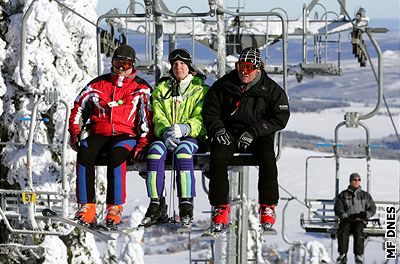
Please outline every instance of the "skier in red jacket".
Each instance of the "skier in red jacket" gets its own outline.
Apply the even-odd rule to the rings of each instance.
[[[125,201],[126,191],[126,161],[133,152],[133,160],[142,161],[146,155],[147,148],[153,136],[152,111],[149,104],[152,89],[146,81],[136,75],[136,71],[134,67],[135,59],[135,50],[128,45],[122,45],[115,50],[112,60],[111,73],[99,76],[90,82],[80,93],[75,100],[69,121],[70,145],[77,152],[77,184],[76,189],[79,208],[74,218],[85,224],[94,224],[96,220],[95,185],[95,160],[99,153],[108,153],[107,168],[107,194],[106,201],[107,205],[106,224],[110,227],[114,227],[120,223],[122,215],[122,205]],[[80,139],[82,126],[86,126],[90,135],[84,139]]]

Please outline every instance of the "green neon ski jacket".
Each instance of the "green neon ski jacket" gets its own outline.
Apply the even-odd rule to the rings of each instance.
[[[189,124],[191,128],[190,137],[197,138],[206,137],[206,131],[203,125],[202,110],[204,97],[209,89],[209,87],[201,77],[194,76],[188,87],[182,95],[179,95],[177,99],[178,103],[176,118],[176,124]],[[161,79],[152,94],[153,104],[152,102],[153,111],[154,134],[161,139],[165,130],[174,124],[172,119],[173,101],[171,94],[172,78],[166,77]]]

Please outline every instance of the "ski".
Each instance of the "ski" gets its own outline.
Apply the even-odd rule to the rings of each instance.
[[[221,235],[229,230],[229,228],[228,226],[218,225],[217,226],[211,227],[208,231],[204,232],[201,236],[201,240],[214,240],[218,239]]]
[[[165,229],[169,232],[186,233],[191,232],[191,223],[185,224],[187,223],[177,222],[169,222],[165,223],[158,223],[148,226],[141,227],[145,229],[157,227],[161,227]],[[138,229],[140,227],[139,225]]]
[[[105,241],[114,240],[116,240],[114,238],[108,235],[101,232],[102,231],[97,230],[94,228],[84,225],[70,219],[60,216],[54,211],[50,209],[47,208],[42,211],[42,215],[45,217],[64,223],[78,228],[84,231],[88,232]]]
[[[142,226],[132,227],[122,228],[124,227],[118,228],[120,227],[112,228],[108,227],[102,224],[99,224],[95,226],[96,230],[99,230],[100,232],[107,233],[115,233],[124,235],[128,235],[134,232],[146,229],[146,227]]]
[[[277,235],[277,231],[273,228],[262,228],[261,231],[263,235]]]
[[[176,228],[177,233],[187,233],[191,232],[191,222],[190,224],[186,224],[180,223],[179,225],[178,223],[177,230]]]
[[[116,228],[112,228],[108,227],[103,224],[96,224],[95,229],[104,233],[116,233],[126,235],[132,234],[131,233],[143,230],[150,230],[148,229],[159,227],[164,228],[169,231],[176,231],[179,233],[183,233],[190,232],[191,230],[191,226],[186,225],[182,225],[179,223],[167,222],[165,223],[157,223],[150,225],[146,224],[148,225],[141,224],[135,227],[129,227],[125,228],[121,226]]]
[[[263,235],[277,235],[277,231],[273,228],[272,229],[272,224],[268,223],[264,223],[260,225],[261,231]]]
[[[187,233],[191,232],[192,221],[192,217],[188,216],[181,218],[180,221],[175,223],[177,226],[176,231],[179,233]]]
[[[201,240],[215,240],[219,238],[223,233],[227,232],[228,229],[221,231],[215,231],[211,230],[204,232],[201,236]]]

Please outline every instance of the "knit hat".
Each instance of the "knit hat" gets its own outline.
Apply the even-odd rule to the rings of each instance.
[[[134,49],[130,46],[125,44],[120,46],[114,51],[113,58],[114,59],[126,60],[130,60],[134,63],[135,63],[136,53]]]
[[[352,173],[350,176],[349,180],[350,182],[354,179],[361,179],[360,175],[357,173]]]
[[[261,69],[262,64],[261,59],[261,54],[259,49],[258,49],[250,47],[243,49],[242,52],[240,54],[238,62],[250,62],[254,64],[257,69]]]
[[[179,60],[185,63],[188,67],[190,72],[195,72],[195,70],[192,65],[192,59],[191,55],[188,50],[180,48],[174,50],[169,54],[168,59],[171,65],[171,68],[169,72],[171,74],[173,74],[172,67],[173,64],[178,60]]]

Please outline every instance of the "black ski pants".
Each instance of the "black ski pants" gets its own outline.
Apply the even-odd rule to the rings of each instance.
[[[277,175],[278,174],[274,149],[274,137],[264,136],[253,140],[248,152],[253,154],[257,160],[259,168],[258,183],[258,191],[259,195],[258,199],[260,204],[277,204],[279,199],[279,195]],[[215,140],[211,143],[210,156],[210,170],[209,193],[209,200],[211,205],[214,206],[228,204],[229,200],[228,196],[229,194],[228,164],[235,152],[240,152],[237,147],[237,143],[235,142],[229,145],[222,145]]]
[[[348,221],[344,222],[340,222],[337,235],[338,243],[338,251],[340,255],[348,252],[349,241],[349,237],[352,232],[353,235],[353,245],[354,245],[353,249],[354,255],[364,255],[364,239],[365,241],[363,230],[365,226],[364,222],[360,221]]]

